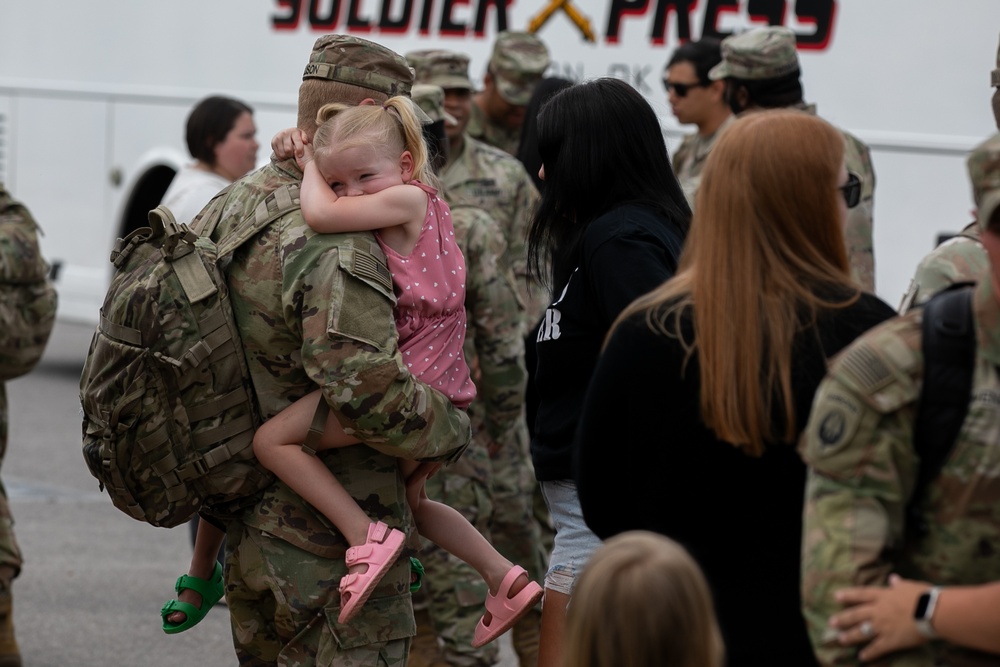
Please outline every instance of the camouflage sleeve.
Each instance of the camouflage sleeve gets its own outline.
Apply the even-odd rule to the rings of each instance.
[[[518,163],[519,171],[517,185],[515,212],[515,224],[510,236],[507,250],[508,264],[512,271],[520,298],[524,305],[526,313],[526,327],[532,327],[542,315],[549,302],[544,287],[529,276],[527,253],[527,240],[531,222],[539,200],[539,193],[533,182],[523,167]]]
[[[849,211],[845,232],[845,238],[853,277],[864,291],[875,293],[875,272],[873,242],[873,224],[874,194],[876,179],[869,149],[865,144],[848,133],[844,133],[845,141],[845,160],[848,171],[857,174],[862,182],[862,197],[860,203]]]
[[[803,610],[813,647],[821,665],[858,665],[857,647],[839,646],[827,620],[842,607],[834,600],[834,592],[847,586],[883,584],[893,565],[886,557],[902,545],[905,507],[914,485],[916,465],[911,443],[914,396],[918,390],[909,374],[901,371],[897,362],[906,346],[898,337],[882,337],[881,341],[870,333],[854,344],[836,362],[818,390],[802,442],[802,456],[809,467],[804,514],[802,568]],[[883,357],[877,349],[888,350]]]
[[[376,242],[369,235],[314,235],[289,239],[295,250],[287,254],[283,268],[283,301],[290,321],[300,320],[302,329],[302,366],[317,385],[320,384],[329,405],[345,430],[387,455],[405,458],[458,458],[471,436],[468,415],[454,407],[446,397],[421,383],[408,372],[399,352],[392,309],[394,301],[390,276]],[[280,246],[284,252],[292,249],[286,240]]]
[[[910,287],[901,304],[900,313],[905,312],[914,306],[922,305],[937,293],[954,284],[961,282],[975,282],[990,267],[985,249],[979,241],[965,236],[957,236],[940,245],[920,262],[912,280]]]
[[[474,353],[466,355],[478,369],[477,378],[478,402],[482,405],[484,426],[491,440],[501,443],[508,442],[511,433],[521,425],[526,378],[524,363],[524,341],[521,323],[522,309],[515,290],[512,275],[498,261],[506,246],[502,232],[493,219],[480,209],[458,205],[452,210],[457,239],[465,257],[467,268],[466,302],[469,328],[466,349],[471,344]]]

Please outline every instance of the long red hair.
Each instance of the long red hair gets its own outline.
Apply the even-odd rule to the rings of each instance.
[[[793,336],[814,319],[818,308],[845,307],[860,296],[851,280],[837,186],[844,155],[844,139],[838,130],[819,118],[796,110],[756,111],[738,119],[721,135],[708,159],[697,195],[693,222],[675,278],[633,304],[619,319],[641,310],[654,330],[680,338],[690,353],[697,350],[700,373],[701,420],[721,439],[739,446],[752,455],[761,455],[766,442],[794,442],[796,431],[791,378]],[[695,340],[682,340],[679,317],[672,317],[686,309],[691,309]],[[854,297],[834,303],[828,289],[817,294],[817,287],[843,286]]]

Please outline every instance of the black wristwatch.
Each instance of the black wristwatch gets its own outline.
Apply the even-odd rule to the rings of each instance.
[[[914,617],[917,628],[921,635],[929,639],[935,639],[939,637],[932,625],[933,616],[937,603],[940,592],[940,587],[932,587],[918,598],[917,604],[914,613]]]

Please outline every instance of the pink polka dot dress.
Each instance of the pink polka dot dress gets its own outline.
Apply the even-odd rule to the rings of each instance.
[[[418,181],[410,181],[428,194],[428,203],[426,217],[416,245],[408,256],[401,255],[379,240],[392,275],[397,301],[395,313],[401,355],[411,373],[426,384],[444,394],[459,408],[467,408],[477,393],[463,351],[466,327],[465,296],[466,272],[464,258],[457,244],[449,207],[437,194],[435,189]]]

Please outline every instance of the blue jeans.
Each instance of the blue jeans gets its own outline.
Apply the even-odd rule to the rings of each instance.
[[[576,579],[591,556],[602,543],[601,539],[588,528],[584,521],[575,483],[567,480],[541,482],[542,495],[549,510],[555,529],[554,545],[544,583],[545,588],[571,596]]]

